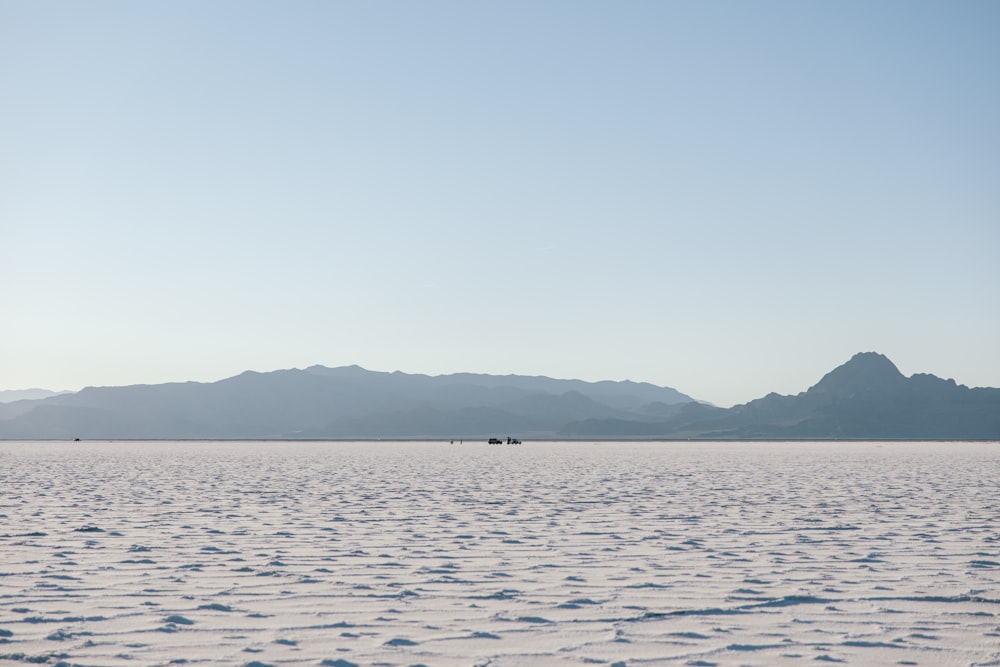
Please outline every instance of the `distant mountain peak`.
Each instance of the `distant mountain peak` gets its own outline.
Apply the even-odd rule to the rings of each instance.
[[[370,371],[358,365],[353,365],[333,367],[328,367],[316,364],[308,367],[304,369],[305,372],[316,375],[329,376],[350,377],[354,377],[378,374],[376,371]]]
[[[809,389],[807,393],[823,393],[841,396],[854,396],[859,394],[882,393],[897,388],[906,379],[891,360],[882,354],[874,352],[862,352],[854,355],[850,360],[826,374],[818,383]]]
[[[847,365],[853,363],[880,363],[895,368],[895,366],[887,356],[877,352],[872,351],[868,352],[859,352],[853,355],[851,359],[843,365]]]

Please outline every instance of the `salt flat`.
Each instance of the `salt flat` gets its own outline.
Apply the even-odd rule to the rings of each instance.
[[[112,442],[62,443],[0,442],[0,664],[91,665],[587,665],[776,665],[828,663],[863,665],[1000,665],[1000,443],[533,443],[509,447],[471,443]]]

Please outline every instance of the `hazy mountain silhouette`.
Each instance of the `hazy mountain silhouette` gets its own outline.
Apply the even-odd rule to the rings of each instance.
[[[249,371],[214,383],[178,383],[116,387],[90,387],[77,393],[0,404],[0,438],[46,439],[85,438],[470,438],[511,435],[522,437],[752,439],[784,438],[957,439],[1000,439],[1000,389],[968,387],[922,373],[906,378],[884,355],[863,352],[827,374],[806,391],[793,396],[773,394],[725,410],[699,402],[671,388],[631,382],[588,382],[541,377],[462,374],[434,376],[369,371],[356,366],[329,368],[320,366],[263,373]]]
[[[805,392],[792,396],[773,394],[725,410],[697,404],[669,406],[661,419],[643,422],[617,419],[589,419],[567,425],[562,434],[569,436],[609,437],[614,436],[715,439],[813,438],[892,439],[1000,439],[1000,388],[971,388],[927,374],[916,374],[907,378],[883,355],[870,352],[857,354],[846,363],[830,372]]]
[[[71,393],[66,391],[53,391],[44,389],[32,388],[33,389],[15,390],[0,390],[0,403],[6,403],[24,400],[36,400],[62,394]]]
[[[118,387],[89,387],[77,393],[0,405],[0,438],[231,438],[430,437],[461,438],[507,434],[528,435],[553,434],[570,422],[593,417],[641,417],[639,410],[649,403],[667,404],[689,402],[693,399],[671,388],[632,382],[588,382],[541,377],[462,374],[434,376],[369,371],[356,366],[336,368],[316,367],[259,373],[250,371],[213,383],[175,383]]]

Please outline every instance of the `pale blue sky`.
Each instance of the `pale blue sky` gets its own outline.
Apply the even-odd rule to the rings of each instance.
[[[1000,2],[580,2],[166,2],[0,1],[0,389],[216,380],[239,372],[325,364],[436,374],[463,371],[655,382],[725,406],[764,394],[800,392],[857,351],[883,351],[906,373],[931,372],[971,386],[1000,383]]]

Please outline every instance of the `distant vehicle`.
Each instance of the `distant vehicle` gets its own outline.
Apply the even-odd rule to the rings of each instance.
[[[520,440],[506,436],[506,443],[503,439],[497,438],[491,438],[488,440],[488,444],[493,445],[499,445],[503,444],[514,445],[518,445],[522,444]]]

